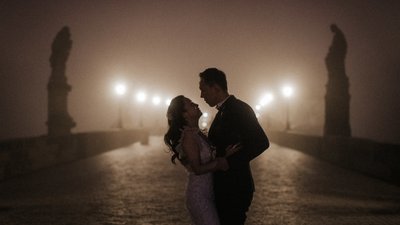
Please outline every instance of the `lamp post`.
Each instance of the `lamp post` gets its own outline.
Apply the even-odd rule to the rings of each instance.
[[[264,108],[270,108],[270,106],[269,106],[274,100],[274,95],[272,92],[268,92],[264,94],[259,102],[259,104],[255,106],[257,111],[261,111],[263,107]],[[271,115],[270,117],[271,110],[269,110],[269,111],[265,113],[266,126],[269,128],[271,127],[271,123],[270,119]]]
[[[290,99],[292,96],[294,91],[292,87],[290,86],[285,86],[281,88],[282,94],[286,99],[286,126],[285,130],[288,131],[292,128],[290,126],[289,113],[289,103]]]
[[[146,101],[147,96],[145,92],[143,91],[141,91],[137,93],[136,98],[139,103],[142,104]],[[140,110],[139,115],[140,113],[139,118],[140,116],[139,121],[139,127],[142,128],[143,126],[143,124],[142,105],[139,110]]]
[[[117,84],[115,87],[115,91],[116,93],[119,97],[119,104],[117,124],[117,128],[121,129],[123,128],[122,115],[122,98],[125,94],[127,90],[127,88],[125,84]]]
[[[153,111],[154,112],[153,115],[155,118],[155,120],[153,126],[153,132],[156,132],[154,133],[159,134],[160,129],[159,120],[159,111],[161,102],[161,98],[159,96],[155,95],[154,95],[152,99],[152,103],[155,108]]]

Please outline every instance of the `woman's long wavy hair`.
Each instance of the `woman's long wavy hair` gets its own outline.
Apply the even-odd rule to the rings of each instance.
[[[167,112],[168,126],[168,130],[164,136],[164,142],[169,148],[172,154],[171,158],[171,162],[175,164],[175,159],[179,158],[179,154],[176,149],[177,146],[181,137],[181,132],[184,127],[187,123],[183,116],[184,110],[185,112],[184,105],[184,101],[185,97],[183,95],[179,95],[172,99],[168,108]]]

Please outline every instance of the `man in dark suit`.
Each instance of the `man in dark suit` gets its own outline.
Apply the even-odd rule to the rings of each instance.
[[[215,68],[208,68],[200,74],[200,82],[199,87],[201,92],[201,96],[210,107],[217,106],[218,112],[209,130],[208,137],[211,142],[216,148],[217,156],[224,156],[227,146],[240,143],[241,147],[239,151],[227,158],[229,169],[225,171],[218,171],[214,173],[214,187],[216,206],[220,219],[221,225],[226,225],[244,224],[246,219],[246,214],[252,201],[254,189],[254,184],[250,167],[250,161],[259,155],[269,147],[269,141],[264,131],[258,122],[254,112],[250,106],[244,102],[236,98],[228,93],[227,83],[225,73]]]

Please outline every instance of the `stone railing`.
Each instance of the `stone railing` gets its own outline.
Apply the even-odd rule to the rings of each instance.
[[[356,138],[334,137],[322,137],[276,131],[268,131],[268,135],[271,141],[277,144],[295,149],[345,168],[357,171],[373,177],[379,178],[394,184],[400,185],[400,146],[398,145],[381,143],[365,139]]]
[[[0,143],[0,181],[9,178],[28,173],[40,169],[92,156],[117,148],[129,145],[139,141],[143,144],[148,144],[148,132],[144,130],[124,130],[120,131],[108,131],[100,132],[80,133],[54,138],[49,138],[46,136],[18,139],[7,141]]]

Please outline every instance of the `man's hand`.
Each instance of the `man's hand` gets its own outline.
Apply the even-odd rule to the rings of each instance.
[[[225,157],[218,157],[216,158],[217,164],[217,170],[227,171],[229,169],[229,165]]]
[[[241,145],[240,143],[237,143],[233,145],[229,145],[225,150],[225,157],[228,157],[240,150],[242,146]]]

